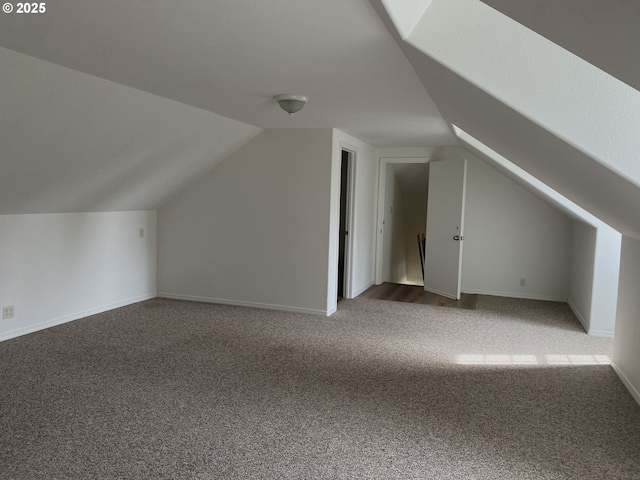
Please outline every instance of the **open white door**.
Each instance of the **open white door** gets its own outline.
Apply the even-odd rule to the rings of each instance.
[[[459,300],[460,294],[462,249],[464,226],[464,210],[466,183],[467,159],[457,160],[434,161],[430,163],[426,234],[424,290]]]

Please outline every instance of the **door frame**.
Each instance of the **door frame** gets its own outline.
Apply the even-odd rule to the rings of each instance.
[[[376,234],[376,250],[375,273],[375,284],[379,286],[382,282],[383,270],[382,272],[383,256],[383,239],[384,241],[383,228],[386,187],[386,168],[388,164],[408,164],[429,163],[433,158],[429,156],[414,156],[410,157],[379,157],[378,180],[378,202],[377,211]]]
[[[340,158],[343,151],[348,153],[347,187],[346,192],[346,220],[345,225],[348,233],[345,239],[345,249],[344,272],[343,282],[344,288],[344,298],[349,299],[353,298],[353,293],[352,289],[353,281],[353,257],[354,235],[355,203],[353,198],[355,190],[356,164],[357,152],[355,148],[343,142],[340,142]],[[338,230],[338,241],[340,241],[340,233]],[[339,276],[339,269],[337,268]]]

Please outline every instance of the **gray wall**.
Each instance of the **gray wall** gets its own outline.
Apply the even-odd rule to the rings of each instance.
[[[537,299],[566,301],[569,289],[573,227],[572,219],[554,207],[506,177],[493,168],[469,154],[468,161],[462,281],[462,292]],[[526,286],[520,286],[520,278],[525,278]]]
[[[614,343],[614,366],[617,372],[638,403],[640,403],[640,347],[640,293],[640,240],[623,235],[620,272],[619,292],[617,306],[617,314]]]
[[[264,131],[211,172],[160,209],[158,213],[158,292],[162,296],[326,313],[327,292],[331,179],[332,129],[284,129]]]

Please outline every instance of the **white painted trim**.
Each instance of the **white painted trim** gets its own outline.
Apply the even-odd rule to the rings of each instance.
[[[622,371],[612,359],[611,365],[617,375],[628,390],[636,402],[640,405],[640,392],[632,383],[629,379]]]
[[[465,228],[466,195],[468,168],[468,161],[465,157],[463,161],[463,174],[462,197],[462,205],[460,217],[459,235],[461,240],[464,240]],[[458,242],[459,246],[458,263],[456,299],[460,299],[460,296],[462,288],[462,274],[464,250],[464,241]],[[426,250],[425,252],[425,272],[426,270]]]
[[[585,331],[585,332],[589,333],[589,324],[583,316],[581,312],[579,310],[574,304],[570,298],[568,300],[567,298],[567,303],[574,314],[578,319],[582,325]]]
[[[332,313],[328,313],[328,311],[288,306],[268,304],[264,303],[250,302],[245,301],[196,296],[159,292],[156,297],[160,298],[182,300],[206,303],[221,304],[226,305],[274,310],[287,311],[289,312],[327,316],[336,311],[334,308]]]
[[[591,336],[603,338],[607,338],[614,339],[614,332],[605,330],[597,330],[591,329],[588,322],[586,321],[581,313],[571,300],[572,299],[568,299],[567,303],[582,325],[587,334]]]
[[[386,163],[384,163],[382,158],[378,158],[378,190],[377,201],[376,224],[376,251],[374,275],[374,280],[376,285],[380,285],[383,281],[382,279],[383,271],[382,263],[383,261],[383,222],[385,195],[386,169]]]
[[[335,313],[337,310],[337,306],[333,307],[326,312],[326,316],[328,317]]]
[[[366,285],[360,289],[354,292],[354,294],[352,298],[356,298],[357,297],[369,288],[374,285],[375,282],[372,280]]]
[[[520,294],[509,293],[503,292],[498,292],[488,291],[476,289],[465,289],[463,293],[471,294],[475,294],[495,296],[511,298],[518,298],[534,300],[551,301],[558,302],[562,302],[567,303],[567,297],[560,297],[540,295],[528,294],[524,293]]]
[[[347,177],[348,183],[347,190],[346,227],[348,232],[345,250],[345,263],[344,282],[345,298],[355,298],[352,291],[353,285],[354,238],[355,232],[355,196],[356,174],[358,151],[357,147],[342,140],[340,142],[340,158],[343,151],[347,151],[349,157],[348,172]]]
[[[613,339],[614,337],[614,332],[599,330],[595,330],[591,329],[587,331],[588,335],[596,337]]]
[[[87,310],[49,320],[24,328],[8,332],[0,336],[0,341],[6,340],[56,326],[93,315],[154,298],[157,296],[154,292],[136,297]]]

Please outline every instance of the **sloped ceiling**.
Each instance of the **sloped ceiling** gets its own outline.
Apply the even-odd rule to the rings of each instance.
[[[0,48],[0,61],[3,71],[0,81],[0,166],[0,214],[59,213],[64,212],[154,209],[262,130],[259,128],[176,102]]]
[[[432,0],[424,15],[404,41],[397,33],[396,38],[446,119],[621,232],[640,237],[640,167],[639,159],[640,94],[632,88],[477,0]],[[390,29],[395,28],[383,5],[394,1],[373,2]]]
[[[107,1],[55,0],[44,15],[4,15],[0,17],[0,46],[212,112],[262,128],[321,127],[337,128],[375,146],[405,146],[444,145],[455,143],[447,126],[419,80],[368,0],[327,0],[317,1],[281,0],[258,1],[252,0],[111,0]],[[272,96],[281,93],[303,94],[310,97],[309,105],[292,119],[277,108]]]
[[[337,128],[375,146],[408,146],[449,145],[457,142],[411,66],[368,1],[230,0],[112,0],[106,1],[60,0],[48,2],[46,14],[4,14],[0,16],[0,123],[0,214],[152,209],[158,206],[264,128]],[[308,105],[292,118],[279,109],[272,96],[281,93],[305,94],[310,98]]]
[[[511,18],[638,90],[640,90],[640,61],[638,61],[638,49],[640,45],[640,2],[633,0],[618,0],[614,1],[602,0],[530,0],[524,1],[502,0],[482,0],[483,2]]]

